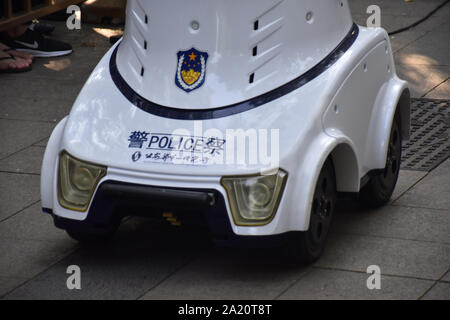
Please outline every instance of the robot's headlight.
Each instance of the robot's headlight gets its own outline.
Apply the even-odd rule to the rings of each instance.
[[[277,210],[283,192],[287,177],[287,173],[280,169],[277,173],[270,175],[243,176],[227,177],[223,177],[221,182],[227,193],[234,221],[236,225],[245,226],[255,226],[268,224],[273,218]]]
[[[87,210],[96,187],[101,178],[106,175],[106,167],[101,166],[85,162],[77,159],[69,155],[67,152],[63,151],[60,156],[59,161],[58,188],[58,200],[61,206],[68,209],[83,212]]]

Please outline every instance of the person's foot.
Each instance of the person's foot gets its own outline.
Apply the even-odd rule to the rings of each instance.
[[[30,65],[33,61],[34,57],[30,53],[18,51],[14,50],[14,49],[7,46],[0,42],[0,51],[6,52],[8,54],[16,58],[18,58],[27,61]]]
[[[30,71],[31,69],[31,63],[26,60],[17,57],[17,58],[8,53],[4,51],[0,50],[0,73],[16,73]]]
[[[31,54],[35,57],[54,57],[66,55],[72,53],[72,45],[56,40],[44,37],[43,35],[28,28],[22,35],[12,38],[8,36],[5,40],[6,44],[11,47],[18,51],[27,52]]]

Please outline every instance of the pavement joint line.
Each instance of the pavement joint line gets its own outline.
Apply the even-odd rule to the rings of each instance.
[[[148,290],[144,292],[144,293],[137,297],[136,296],[136,300],[139,300],[148,293],[153,290],[159,286],[178,272],[187,266],[195,260],[198,259],[199,256],[194,256],[194,257],[187,259],[187,261],[186,262],[181,264],[181,265],[159,281]]]
[[[32,147],[41,149],[45,149],[47,147],[45,146],[39,145],[36,143],[41,143],[42,141],[43,140],[39,141],[34,144],[30,146],[30,148]]]
[[[424,296],[429,292],[436,286],[437,282],[436,280],[427,290],[424,290],[426,291],[415,300],[423,300]]]
[[[435,282],[420,296],[419,297],[417,300],[422,300],[425,295],[429,292],[440,282],[441,282],[441,281],[449,271],[450,269],[449,269],[443,273],[441,277],[437,280],[435,280]]]
[[[8,291],[4,294],[0,295],[0,299],[4,299],[5,297],[21,287],[26,285],[28,283],[57,264],[59,263],[66,258],[74,253],[78,250],[79,250],[79,246],[77,244],[72,250],[68,250],[67,254],[63,256],[59,259],[53,263],[52,263],[47,267],[43,270],[37,273],[33,276],[32,276],[24,282],[16,287]]]
[[[441,283],[450,283],[450,280],[447,280],[443,279],[448,273],[450,276],[450,268],[439,281]]]
[[[390,200],[389,205],[393,205],[394,202],[398,200],[409,191],[413,188],[426,177],[429,175],[430,171],[429,170],[426,174],[415,182],[404,191],[395,198]],[[414,171],[416,170],[412,170],[410,171]]]
[[[279,294],[275,296],[272,300],[277,300],[285,293],[294,286],[303,278],[312,271],[313,266],[309,266],[300,276],[299,278],[295,280],[290,284],[283,290]]]
[[[357,236],[370,237],[374,238],[389,239],[405,241],[410,241],[427,243],[438,244],[450,245],[450,242],[444,242],[429,240],[424,240],[408,238],[393,237],[387,236],[383,236],[368,234],[358,233],[346,232],[342,232],[330,230],[330,234],[352,235]]]
[[[430,172],[439,167],[443,162],[437,166],[433,170],[429,171],[427,171],[425,175],[424,175],[407,188],[407,189],[395,198],[390,200],[389,205],[392,205],[392,207],[397,200],[398,200],[409,191],[412,189],[420,182],[426,177],[430,174]],[[413,170],[406,170],[408,171],[421,172],[423,171]],[[404,170],[403,168],[402,170]],[[407,207],[406,205],[405,207]]]
[[[389,205],[394,206],[400,206],[416,208],[430,209],[434,209],[435,208],[418,207],[405,205],[395,205],[396,200],[397,201],[404,195],[409,191],[414,188],[417,184],[427,177],[430,173],[440,167],[446,160],[445,160],[440,164],[435,167],[435,168],[430,171],[426,171],[428,172],[409,187],[409,188],[402,193],[396,198],[395,199],[390,201]],[[446,210],[444,209],[436,209],[434,210]],[[418,170],[408,170],[411,171],[416,171]],[[419,172],[421,172],[421,171],[417,171]]]
[[[25,122],[45,123],[49,123],[54,124],[58,122],[57,120],[34,120],[24,119],[12,118],[8,118],[0,117],[0,120],[14,121]]]
[[[4,160],[10,157],[27,149],[30,147],[35,146],[35,144],[39,143],[50,137],[48,135],[47,137],[33,143],[23,148],[13,152],[14,153],[9,154],[2,158],[0,158],[0,161]],[[0,118],[0,120],[9,120],[11,119],[4,119]],[[17,120],[11,120],[13,121],[19,121]],[[35,121],[29,121],[32,122],[37,122]]]
[[[40,176],[40,174],[27,172],[14,171],[10,171],[0,170],[0,173],[15,174],[23,175],[27,175]]]
[[[364,271],[358,270],[349,269],[332,267],[328,267],[317,265],[313,265],[312,268],[316,269],[320,269],[333,271],[337,271],[353,273],[358,273],[368,275],[368,273]],[[403,275],[397,274],[383,273],[382,271],[381,276],[392,277],[408,279],[420,280],[431,281],[439,281],[439,280],[414,276]]]
[[[22,237],[18,236],[19,237],[5,236],[0,236],[0,240],[20,240],[37,242],[44,243],[55,243],[55,241],[53,240],[47,239],[29,238]],[[0,276],[2,276],[1,273]]]
[[[13,152],[14,153],[9,154],[2,158],[0,158],[0,161],[4,160],[23,151],[29,148],[30,147],[34,146],[34,143],[38,143],[39,141],[35,142],[31,143],[33,144],[27,145],[27,146],[23,148]]]
[[[0,223],[2,223],[7,220],[15,216],[25,210],[40,202],[40,199],[36,201],[23,208],[9,216],[1,220],[0,219]]]
[[[419,209],[423,209],[436,210],[446,212],[450,211],[448,210],[450,209],[438,208],[434,208],[421,206],[415,205],[396,204],[394,203],[400,199],[397,199],[396,201],[390,204],[391,206],[398,207],[414,208]]]
[[[384,208],[393,207],[397,208],[400,207],[409,208],[426,209],[434,211],[441,211],[450,213],[450,209],[433,208],[429,207],[418,207],[405,204],[402,204],[394,205],[392,201],[392,203],[387,204],[377,209],[376,208],[372,209],[371,210],[370,208],[371,212],[378,211]],[[338,217],[340,215],[351,215],[354,213],[348,213],[342,209],[337,212]],[[363,213],[368,211],[366,210],[360,209],[362,210],[358,210],[358,214],[365,214]],[[433,214],[431,213],[426,213],[429,214]]]
[[[50,136],[48,136],[39,141],[33,144],[33,146],[39,147],[46,148],[46,146],[40,146],[36,144],[41,143],[50,138]]]
[[[427,92],[420,97],[423,98],[434,90],[438,87],[446,82],[450,79],[450,77],[447,77],[445,80],[435,86]]]

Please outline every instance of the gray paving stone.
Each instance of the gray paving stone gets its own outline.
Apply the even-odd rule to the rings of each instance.
[[[29,121],[19,121],[0,119],[0,135],[2,138],[0,141],[0,159],[3,159],[8,156],[44,139],[44,138],[49,137],[53,129],[56,125],[56,123],[48,123]]]
[[[365,300],[384,299],[399,299],[403,300],[419,298],[433,283],[432,281],[388,276],[381,276],[381,289],[368,290],[367,285],[367,280],[370,275],[365,273],[361,273],[333,270],[319,269],[315,268],[304,276],[283,294],[278,298],[285,300],[295,300],[346,299],[357,300],[361,299]]]
[[[59,229],[54,226],[52,217],[49,215],[42,212],[41,207],[41,203],[39,202],[8,219],[0,223],[0,239],[6,239],[10,240],[14,239],[35,240],[43,240],[55,242],[67,242],[69,236],[64,231]]]
[[[29,79],[34,82],[31,87],[29,82],[19,78],[11,79],[0,78],[0,86],[7,89],[2,94],[2,107],[0,111],[0,118],[33,121],[46,121],[55,123],[68,114],[83,84],[56,78],[54,79]],[[23,125],[27,124],[24,121]]]
[[[423,171],[401,170],[399,174],[399,177],[393,194],[391,198],[391,202],[397,199],[405,192],[415,184],[427,174],[428,173]]]
[[[0,243],[0,276],[5,277],[10,277],[31,278],[48,268],[53,264],[57,262],[70,253],[74,249],[75,245],[73,241],[68,239],[65,241],[58,241],[54,242],[50,241],[43,241],[16,239],[3,239]]]
[[[450,74],[450,66],[443,66],[421,65],[418,61],[414,60],[414,56],[409,56],[409,58],[400,62],[397,58],[396,69],[399,77],[408,81],[411,92],[411,97],[418,98],[425,95],[448,78]]]
[[[410,44],[422,37],[429,35],[430,32],[434,32],[435,29],[439,28],[447,21],[447,17],[441,16],[432,16],[427,20],[415,27],[401,33],[390,36],[391,45],[394,53],[406,47]],[[390,19],[395,21],[399,21],[400,24],[404,26],[413,23],[419,19],[415,18],[403,17],[400,19]],[[397,30],[400,28],[394,28],[389,31]]]
[[[441,280],[442,281],[446,282],[450,282],[450,269],[446,274]]]
[[[450,99],[450,80],[447,80],[434,89],[425,96],[426,98],[435,99]]]
[[[450,245],[416,241],[366,236],[337,234],[333,233],[329,235],[324,254],[320,260],[316,263],[317,266],[322,267],[366,272],[368,266],[373,265],[378,265],[381,269],[381,273],[385,275],[404,276],[426,279],[435,280],[439,279],[442,275],[450,267]]]
[[[395,55],[397,61],[409,61],[413,60],[416,64],[433,65],[450,65],[450,41],[447,39],[450,32],[450,22],[441,25],[433,30],[433,36],[426,37],[422,37],[406,47],[398,51]]]
[[[425,295],[422,299],[425,300],[450,300],[450,283],[447,283],[439,282],[428,292]]]
[[[431,209],[407,207],[391,206],[386,206],[378,209],[365,211],[361,210],[348,210],[337,214],[334,220],[332,232],[385,237],[427,241],[433,241],[450,244],[450,211],[435,210]]]
[[[410,190],[403,195],[392,204],[396,205],[413,206],[447,210],[450,208],[450,158],[431,172]]]
[[[233,299],[237,300],[246,299],[272,299],[276,297],[284,290],[294,283],[306,270],[301,268],[288,267],[276,259],[275,255],[262,250],[256,251],[248,251],[235,250],[227,251],[222,249],[215,252],[209,252],[199,259],[193,262],[147,293],[142,299],[203,299],[226,300]]]
[[[32,204],[40,199],[40,177],[35,175],[15,174],[0,172],[0,221],[5,219]]]
[[[139,224],[128,223],[121,229],[117,238],[111,244],[87,247],[82,247],[78,250],[28,282],[5,297],[7,299],[137,299],[182,267],[195,255],[203,250],[203,239],[198,239],[197,235],[169,229],[163,232],[160,225],[148,222],[138,223]],[[66,286],[67,275],[66,270],[69,265],[78,265],[81,269],[81,290],[68,290]]]
[[[22,284],[27,281],[27,278],[13,277],[6,277],[0,276],[0,298],[9,292],[16,288]]]
[[[45,148],[38,146],[32,146],[28,148],[2,160],[0,160],[0,172],[4,171],[21,173],[25,173],[40,174]]]
[[[49,138],[45,138],[38,142],[33,145],[34,146],[46,147],[48,143]]]
[[[450,7],[448,4],[445,6],[440,10],[433,15],[437,16],[444,17],[449,17],[450,15]]]

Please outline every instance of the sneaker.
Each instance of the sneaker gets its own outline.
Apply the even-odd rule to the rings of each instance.
[[[52,25],[47,23],[39,22],[33,22],[33,23],[30,27],[30,29],[38,33],[42,34],[49,35],[55,30],[55,26]]]
[[[35,57],[54,57],[66,55],[72,53],[72,45],[56,40],[45,37],[41,34],[28,28],[24,34],[17,38],[12,39],[12,38],[5,39],[4,43],[18,51],[23,51],[27,52],[31,54]]]

